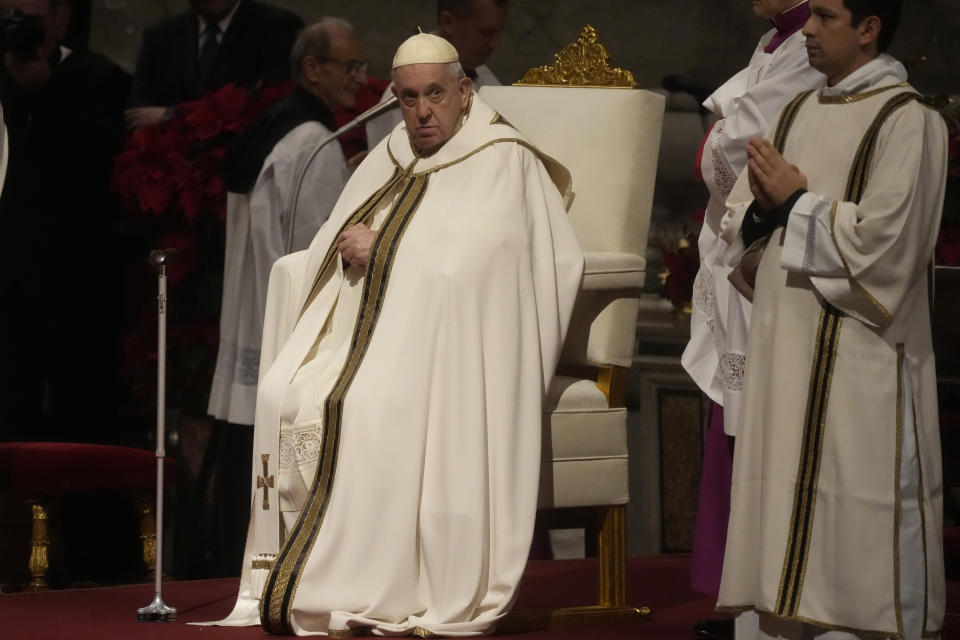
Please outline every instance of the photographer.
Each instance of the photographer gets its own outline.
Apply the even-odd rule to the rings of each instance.
[[[111,261],[116,252],[109,187],[111,163],[123,145],[123,109],[130,82],[126,73],[101,55],[58,45],[70,21],[70,4],[62,0],[12,0],[4,3],[13,9],[0,16],[0,46],[3,62],[0,72],[0,95],[9,131],[10,151],[7,180],[0,198],[0,220],[6,241],[0,256],[0,295],[5,302],[0,313],[0,416],[0,440],[58,438],[83,441],[102,441],[107,437],[118,350],[112,299],[117,270]]]

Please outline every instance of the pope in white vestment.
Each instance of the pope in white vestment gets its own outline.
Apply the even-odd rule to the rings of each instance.
[[[756,273],[743,402],[734,460],[732,506],[718,608],[742,613],[737,620],[737,638],[847,638],[872,636],[915,639],[936,636],[942,627],[945,603],[942,545],[942,487],[935,372],[928,304],[927,275],[939,227],[946,172],[946,128],[939,114],[918,101],[901,64],[882,53],[836,83],[799,96],[786,106],[768,138],[786,161],[805,173],[808,186],[783,203],[786,224],[750,248],[763,250]],[[722,231],[734,264],[744,255],[743,234],[755,217],[748,170],[741,175],[729,198]]]
[[[566,215],[563,196],[570,188],[569,172],[548,158],[474,94],[462,93],[465,108],[457,131],[429,156],[418,155],[403,123],[362,162],[309,249],[280,259],[271,272],[256,417],[250,527],[238,600],[232,615],[220,624],[258,624],[275,633],[339,635],[358,630],[379,635],[466,636],[490,633],[512,604],[528,554],[537,502],[542,403],[555,369],[582,273],[582,255]],[[418,64],[444,80],[456,50],[421,33],[399,49],[394,68]],[[346,230],[361,223],[377,231],[366,268],[346,264],[337,247]],[[434,101],[442,87],[432,85],[423,98]],[[470,92],[468,79],[455,85]]]

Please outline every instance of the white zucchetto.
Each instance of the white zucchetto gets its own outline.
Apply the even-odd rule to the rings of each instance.
[[[450,42],[440,36],[424,33],[418,33],[404,41],[397,50],[393,62],[392,68],[395,69],[404,65],[427,63],[449,63],[459,61],[459,54]]]

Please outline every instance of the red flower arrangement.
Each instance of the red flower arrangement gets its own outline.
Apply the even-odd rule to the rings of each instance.
[[[290,82],[252,92],[233,84],[205,94],[200,100],[179,105],[168,121],[138,130],[128,137],[124,151],[115,159],[112,184],[130,215],[131,254],[137,256],[137,267],[129,269],[125,298],[128,302],[125,312],[124,368],[134,403],[148,401],[155,380],[156,340],[155,273],[140,259],[154,248],[174,248],[178,253],[167,270],[170,304],[168,339],[172,406],[202,413],[206,408],[206,397],[215,361],[218,339],[226,212],[226,192],[220,170],[228,146],[261,112],[293,90]]]
[[[200,100],[179,105],[170,120],[138,130],[128,137],[124,151],[115,159],[111,184],[130,214],[131,254],[137,256],[137,268],[131,268],[124,297],[128,302],[125,321],[124,366],[134,402],[146,403],[155,384],[156,338],[155,274],[141,259],[153,248],[172,248],[178,252],[167,270],[170,304],[168,332],[168,365],[174,385],[170,387],[172,405],[194,413],[204,414],[218,346],[226,215],[226,193],[220,169],[230,143],[266,109],[293,91],[293,84],[287,81],[253,92],[233,84],[205,94]],[[352,110],[340,109],[334,114],[340,126],[377,102],[389,83],[370,76],[357,93],[357,103]],[[347,158],[366,146],[361,128],[348,141],[341,141]]]
[[[660,239],[661,255],[664,267],[660,274],[662,286],[661,295],[669,300],[678,311],[690,314],[694,280],[700,265],[700,259],[698,247],[699,230],[703,223],[705,212],[701,210],[693,215],[690,220],[663,234]]]

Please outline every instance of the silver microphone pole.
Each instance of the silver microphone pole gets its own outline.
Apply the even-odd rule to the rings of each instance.
[[[399,102],[396,96],[392,96],[388,99],[375,105],[335,131],[317,145],[300,172],[296,181],[293,196],[290,200],[289,224],[285,246],[285,253],[290,254],[293,249],[293,239],[295,228],[295,222],[298,202],[302,185],[308,169],[322,149],[328,144],[348,132],[362,125],[376,117],[391,110],[399,107]]]
[[[176,619],[178,610],[165,604],[161,596],[163,541],[163,511],[165,440],[165,390],[166,342],[167,286],[166,267],[175,251],[171,249],[151,251],[150,261],[158,270],[158,347],[157,402],[156,465],[156,542],[154,587],[155,593],[153,601],[147,607],[137,608],[137,622],[164,622]]]

